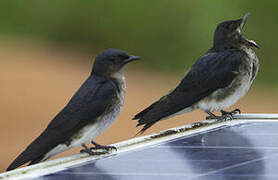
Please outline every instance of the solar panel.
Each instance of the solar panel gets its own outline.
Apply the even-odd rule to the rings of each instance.
[[[261,179],[266,180],[277,180],[278,176],[278,121],[264,119],[278,119],[277,115],[270,116],[242,115],[233,120],[224,122],[212,121],[206,121],[168,130],[163,132],[123,142],[116,144],[119,150],[110,154],[98,157],[88,157],[84,154],[70,157],[77,160],[65,165],[70,159],[65,158],[60,162],[57,160],[46,162],[49,166],[38,165],[27,167],[25,173],[27,176],[17,176],[17,177],[31,180],[36,179],[49,180],[64,179],[71,180],[80,179],[85,180],[89,179],[112,180],[137,180],[141,179],[148,180],[158,179],[163,180],[173,179],[177,180],[181,179],[208,180],[226,180],[234,179],[239,180],[248,179],[257,180]],[[15,171],[19,175],[21,169]],[[4,173],[0,178],[5,176],[8,173]],[[14,176],[11,171],[10,177]],[[241,117],[245,117],[243,121]]]

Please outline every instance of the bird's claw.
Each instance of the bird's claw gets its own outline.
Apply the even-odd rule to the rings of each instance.
[[[99,149],[103,149],[107,151],[117,150],[118,149],[114,146],[108,146],[97,144],[96,142],[92,141],[90,142],[96,147],[89,148],[92,149],[96,150]]]
[[[91,147],[90,150],[97,150],[102,149],[108,151],[116,150],[118,149],[114,146],[97,146],[95,147]]]
[[[84,144],[82,144],[82,147],[85,149],[81,149],[80,152],[81,153],[86,153],[90,155],[98,155],[105,154],[109,151],[113,149],[116,149],[117,151],[117,148],[113,146],[106,146],[98,145],[94,147],[89,148]],[[102,150],[100,149],[104,150],[106,151],[95,151],[98,150]]]
[[[241,110],[237,108],[232,111],[234,114],[241,114]]]
[[[82,147],[84,147],[84,149],[82,149],[81,148],[80,153],[86,153],[90,155],[98,155],[105,154],[103,152],[99,152],[91,151],[90,147],[89,149],[85,144],[82,144]]]
[[[80,153],[86,153],[90,155],[99,155],[107,153],[105,152],[100,152],[92,151],[89,149],[82,149],[81,148]]]
[[[233,120],[233,116],[229,114],[224,115],[221,116],[222,118],[218,120],[223,121]]]
[[[215,119],[220,121],[231,120],[233,119],[232,115],[228,114],[224,114],[226,115],[216,116],[208,116],[207,115],[206,120],[211,120]]]
[[[221,121],[232,120],[233,118],[232,114],[228,113],[223,113],[221,110],[222,115],[220,116],[218,116],[209,111],[206,112],[210,115],[206,117],[206,120],[211,120],[215,119],[219,121]]]
[[[241,113],[240,109],[236,108],[238,109],[235,109],[231,111],[227,111],[221,110],[220,112],[222,113],[222,117],[224,115],[230,114],[228,115],[233,116],[235,114],[241,114]]]

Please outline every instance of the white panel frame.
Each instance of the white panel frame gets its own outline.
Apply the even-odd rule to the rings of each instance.
[[[181,127],[173,128],[153,134],[135,138],[124,141],[117,143],[111,145],[117,147],[117,151],[101,155],[94,156],[90,156],[86,154],[77,154],[66,157],[61,158],[40,163],[26,167],[21,168],[11,171],[0,174],[0,180],[5,179],[19,180],[27,178],[34,178],[64,170],[71,167],[78,166],[99,159],[108,157],[116,154],[120,154],[124,152],[130,151],[149,146],[154,145],[167,141],[182,137],[185,137],[194,135],[214,129],[222,127],[248,123],[253,122],[265,122],[270,121],[278,123],[278,114],[238,114],[240,115],[235,115],[233,120],[224,121],[210,120],[206,120],[182,126]]]

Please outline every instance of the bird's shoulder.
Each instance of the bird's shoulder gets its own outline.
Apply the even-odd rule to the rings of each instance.
[[[197,89],[203,88],[206,89],[212,86],[215,88],[219,88],[223,87],[227,85],[232,81],[236,74],[242,61],[242,57],[245,55],[241,51],[237,50],[229,50],[218,52],[211,50],[197,60],[192,66],[185,76],[181,81],[177,88],[178,89],[184,91],[190,89],[191,91],[194,90],[194,86]]]
[[[85,104],[85,105],[93,100],[95,100],[104,96],[108,94],[113,94],[113,92],[118,90],[118,86],[117,81],[116,81],[112,79],[99,76],[90,76],[81,86],[73,96],[69,102],[69,105],[80,103]]]
[[[245,54],[243,51],[236,49],[231,49],[223,51],[214,51],[213,49],[211,50],[210,50],[202,56],[193,64],[192,69],[195,70],[202,69],[202,70],[214,68],[219,68],[220,66],[224,67],[228,66],[232,64],[238,64],[241,62],[242,58]]]

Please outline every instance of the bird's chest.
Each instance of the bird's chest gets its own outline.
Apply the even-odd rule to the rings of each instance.
[[[241,64],[239,67],[238,73],[237,74],[233,81],[227,87],[219,89],[214,92],[210,95],[199,102],[197,106],[201,109],[205,111],[217,111],[222,110],[228,108],[234,104],[247,93],[257,73],[258,69],[258,60],[255,54],[250,54]]]
[[[223,110],[227,108],[228,108],[234,104],[247,93],[251,85],[251,76],[247,74],[243,74],[235,79],[228,87],[217,90],[208,97],[206,98],[205,99],[201,105],[202,107],[200,108],[211,111],[216,111]]]

